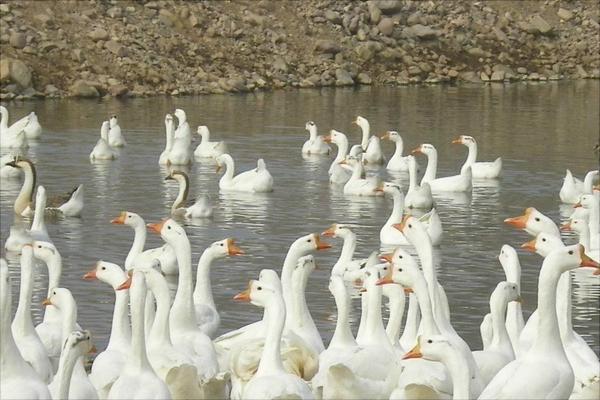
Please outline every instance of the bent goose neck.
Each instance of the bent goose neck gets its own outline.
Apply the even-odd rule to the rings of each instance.
[[[176,175],[176,179],[179,183],[179,187],[178,194],[171,208],[172,212],[183,206],[184,202],[187,200],[189,192],[189,177],[181,175]]]
[[[267,330],[263,352],[257,371],[256,376],[267,375],[284,372],[280,352],[280,344],[286,317],[286,307],[282,298],[277,293],[272,300],[267,303],[265,309],[270,309],[265,314],[267,321]]]
[[[146,240],[146,228],[143,222],[134,226],[134,239],[132,245],[128,254],[125,261],[125,267],[128,271],[133,268],[135,259],[137,256],[143,252]]]
[[[476,161],[477,157],[477,144],[471,144],[467,146],[468,150],[468,154],[466,159],[461,169],[461,173],[465,173],[464,172],[468,166],[472,166]]]
[[[511,349],[512,351],[512,347],[506,327],[506,320],[507,302],[503,295],[497,291],[494,291],[490,299],[490,306],[493,330],[491,345],[496,348]]]
[[[392,212],[385,225],[390,225],[398,223],[402,220],[403,215],[404,203],[404,195],[398,190],[393,192],[393,205]]]
[[[22,186],[20,191],[14,204],[14,210],[18,215],[22,215],[23,211],[29,206],[30,206],[33,201],[34,192],[36,184],[36,172],[35,167],[33,163],[27,162],[21,162],[20,164],[24,172],[25,178]]]
[[[195,288],[193,294],[194,303],[206,304],[214,308],[216,307],[214,302],[210,277],[210,269],[213,258],[207,248],[200,257],[197,267],[197,271]]]
[[[341,137],[334,142],[338,145],[338,150],[334,163],[337,163],[345,159],[348,153],[348,149],[349,145],[347,137],[343,136],[339,136]]]
[[[222,178],[223,179],[228,180],[232,180],[234,175],[235,169],[235,165],[234,161],[232,157],[228,155],[223,155],[222,158],[223,159],[226,166],[226,170]]]

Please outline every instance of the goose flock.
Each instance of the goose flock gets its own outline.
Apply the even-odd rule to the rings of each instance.
[[[525,208],[523,215],[507,218],[504,223],[533,236],[522,248],[541,255],[536,310],[527,320],[521,307],[521,266],[516,248],[505,243],[497,256],[507,279],[498,282],[489,299],[489,313],[481,313],[481,349],[472,349],[451,323],[451,303],[434,264],[434,247],[444,246],[443,210],[438,209],[435,199],[454,193],[471,192],[474,180],[500,179],[503,159],[487,162],[477,161],[477,141],[472,136],[459,135],[451,143],[466,145],[469,154],[457,175],[437,176],[438,151],[431,143],[422,143],[406,156],[400,133],[390,130],[379,136],[371,135],[369,120],[359,115],[353,122],[361,129],[361,143],[350,147],[348,135],[334,129],[321,137],[313,120],[304,125],[310,136],[301,148],[301,154],[328,158],[336,146],[337,152],[328,171],[330,185],[337,185],[350,200],[363,196],[388,196],[394,205],[380,232],[381,249],[373,249],[367,258],[357,258],[358,234],[347,223],[324,223],[323,233],[299,233],[282,258],[282,268],[264,269],[249,283],[240,282],[235,300],[263,308],[261,319],[218,336],[222,318],[211,285],[211,265],[217,260],[246,254],[231,236],[202,247],[194,280],[192,244],[184,227],[188,220],[210,218],[218,212],[207,193],[190,200],[191,182],[186,167],[195,162],[214,165],[222,173],[217,190],[226,193],[267,193],[277,190],[277,174],[272,175],[264,159],[257,159],[256,168],[236,173],[235,162],[224,141],[211,141],[208,126],[197,127],[200,143],[195,147],[186,113],[181,108],[165,116],[165,146],[157,161],[170,171],[164,178],[179,188],[170,208],[146,221],[137,212],[115,210],[111,224],[129,226],[134,233],[126,259],[97,262],[81,279],[106,283],[115,294],[109,342],[100,352],[94,348],[92,332],[79,325],[77,302],[70,289],[61,285],[63,257],[49,236],[46,224],[85,215],[83,184],[78,184],[66,195],[51,199],[37,179],[36,166],[27,155],[28,140],[40,140],[42,129],[34,112],[9,126],[7,109],[1,106],[0,145],[10,151],[2,160],[2,178],[23,180],[20,191],[14,194],[14,219],[30,222],[29,228],[10,227],[4,250],[20,258],[20,283],[16,314],[11,315],[12,287],[6,259],[0,259],[0,399],[517,399],[600,399],[600,363],[596,354],[575,330],[571,318],[571,271],[579,268],[597,285],[600,272],[600,193],[597,170],[590,171],[582,182],[568,170],[557,198],[571,206],[569,221],[561,226],[533,207]],[[324,342],[305,299],[311,273],[317,268],[315,254],[332,248],[337,238],[342,242],[339,257],[330,270],[329,287],[337,312],[335,331],[329,343]],[[100,137],[89,155],[90,163],[109,162],[118,158],[127,141],[115,114],[101,124]],[[37,262],[48,270],[42,321],[34,326],[32,300]],[[409,187],[382,181],[376,172],[381,168],[408,174]],[[387,161],[380,140],[394,141],[396,150]],[[163,246],[146,248],[147,232],[160,236]],[[576,232],[579,243],[564,244],[562,231]],[[351,298],[360,295],[360,315],[352,316]],[[178,283],[172,295],[165,275],[174,276]],[[417,154],[427,166],[419,182]],[[389,319],[383,320],[383,298],[388,299]],[[359,321],[356,333],[350,328],[353,319]]]

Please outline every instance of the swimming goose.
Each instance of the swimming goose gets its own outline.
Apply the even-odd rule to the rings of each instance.
[[[389,140],[395,143],[395,151],[393,155],[389,160],[386,168],[391,171],[407,172],[409,169],[408,161],[410,156],[403,156],[403,140],[400,134],[396,131],[388,131],[380,137],[383,140]]]
[[[586,254],[591,258],[596,261],[600,261],[600,249],[591,245],[589,227],[587,221],[580,219],[572,219],[566,223],[561,226],[561,231],[573,231],[577,233],[579,237],[579,242],[586,250]],[[594,242],[595,246],[598,246],[597,242]],[[597,235],[595,239],[598,239]]]
[[[215,304],[213,297],[210,276],[210,269],[213,261],[228,256],[236,256],[245,254],[243,250],[237,246],[231,237],[215,242],[205,249],[198,262],[197,269],[196,282],[193,294],[193,298],[197,321],[200,330],[210,337],[214,337],[220,325],[220,317]]]
[[[165,162],[167,166],[174,165],[190,165],[192,161],[191,138],[191,134],[183,135],[178,135],[174,128],[173,117],[169,114],[167,114],[165,121],[167,136],[171,138],[171,141],[167,140],[168,154]],[[186,125],[189,132],[189,127],[185,121],[185,126],[180,126],[184,131]]]
[[[34,164],[30,160],[18,158],[6,164],[24,170],[25,178],[23,184],[14,204],[14,210],[17,215],[24,216],[31,216],[35,207],[33,203],[33,197],[36,186],[36,170]],[[83,194],[83,185],[80,184],[65,196],[58,196],[47,200],[50,206],[46,208],[46,212],[58,213],[65,216],[74,217],[80,216],[84,205]]]
[[[66,342],[71,332],[80,329],[77,323],[77,305],[69,289],[63,288],[52,288],[50,296],[43,301],[43,305],[56,307],[60,313],[61,335],[61,351],[63,348],[62,344]],[[78,399],[98,399],[98,395],[84,368],[83,355],[76,362],[71,377],[71,381],[69,389],[69,398]],[[52,394],[58,393],[60,382],[60,376],[56,375],[48,387]]]
[[[192,137],[191,132],[185,111],[181,109],[176,109],[173,113],[178,120],[178,126],[174,133],[174,140],[184,138],[191,143]]]
[[[116,264],[99,260],[94,267],[82,277],[86,280],[99,280],[111,286],[115,293],[115,298],[111,329],[108,344],[105,350],[96,356],[91,368],[90,380],[96,389],[100,399],[106,399],[113,384],[118,378],[126,361],[131,343],[131,331],[128,311],[129,293],[125,290],[116,290],[128,279],[128,275]]]
[[[380,138],[374,135],[370,136],[370,125],[367,119],[358,115],[353,122],[361,128],[362,134],[361,146],[364,153],[363,162],[371,164],[382,164],[385,160],[381,147]]]
[[[72,377],[78,361],[86,354],[94,352],[94,347],[91,343],[91,335],[89,331],[74,330],[68,335],[62,348],[60,361],[58,370],[55,379],[58,383],[50,388],[53,399],[69,399]]]
[[[307,383],[296,375],[288,373],[284,370],[280,354],[281,340],[286,318],[286,307],[280,292],[262,282],[256,281],[250,281],[247,289],[233,298],[239,301],[251,302],[258,306],[268,309],[267,328],[264,348],[256,374],[252,377],[243,390],[242,399],[258,399],[291,398],[310,399],[314,398]]]
[[[330,146],[325,142],[323,136],[317,135],[317,128],[316,124],[312,121],[308,121],[305,125],[305,129],[309,132],[310,136],[308,140],[303,144],[302,151],[303,154],[329,154],[331,150]]]
[[[511,361],[515,359],[515,356],[506,326],[506,314],[508,302],[521,302],[520,298],[519,289],[516,283],[502,281],[497,285],[490,298],[490,305],[493,330],[492,339],[489,345],[486,349],[472,352],[481,374],[482,379],[485,384],[489,383],[494,376],[507,364]]]
[[[3,398],[28,399],[52,399],[45,382],[41,380],[37,373],[23,358],[15,342],[11,329],[11,282],[7,262],[2,258],[0,258],[0,392]]]
[[[497,178],[501,175],[502,169],[502,160],[500,156],[494,162],[477,162],[477,142],[473,137],[465,135],[461,135],[452,141],[452,144],[462,144],[468,148],[468,155],[461,169],[461,174],[465,173],[467,168],[471,167],[472,178],[489,179]]]
[[[21,274],[19,300],[16,312],[11,327],[15,342],[24,360],[31,365],[31,366],[42,380],[48,384],[51,380],[54,372],[45,348],[36,331],[33,324],[31,312],[31,305],[33,286],[33,250],[31,245],[28,244],[22,247],[20,260],[21,268]]]
[[[188,175],[182,171],[174,171],[164,179],[166,180],[174,180],[178,182],[179,186],[179,192],[171,208],[171,215],[182,215],[186,218],[208,218],[212,216],[213,212],[213,208],[209,202],[208,196],[204,195],[199,196],[196,200],[188,202],[189,188],[190,184]]]
[[[168,158],[173,145],[173,139],[174,134],[173,123],[173,118],[171,114],[166,114],[165,119],[165,123],[166,141],[165,148],[159,157],[159,162],[158,160],[159,165],[166,165],[168,161]]]
[[[122,290],[129,289],[131,300],[130,305],[131,313],[132,339],[123,368],[117,379],[113,384],[108,395],[108,399],[171,399],[171,394],[167,386],[152,369],[147,356],[144,328],[144,306],[147,289],[144,274],[134,269],[130,280],[125,281],[118,289]]]
[[[362,196],[381,196],[384,194],[376,189],[378,188],[380,181],[377,175],[363,178],[364,172],[361,159],[360,157],[350,155],[340,162],[341,165],[347,164],[352,167],[352,174],[344,186],[343,190],[344,194]]]
[[[210,141],[210,132],[207,126],[198,126],[197,131],[198,135],[200,135],[201,141],[194,151],[194,156],[198,158],[208,158],[217,157],[222,154],[227,153],[227,147],[225,141]]]
[[[448,339],[441,335],[423,335],[418,338],[417,344],[402,358],[405,360],[422,358],[426,360],[439,362],[443,364],[450,373],[452,380],[452,399],[461,400],[472,398],[471,383],[471,377],[473,373],[467,361],[461,352]]]
[[[112,160],[117,159],[119,155],[118,151],[114,150],[109,144],[108,138],[109,130],[109,122],[105,120],[102,124],[100,132],[100,139],[98,140],[89,157],[92,162],[96,160]]]
[[[428,160],[426,170],[421,182],[421,186],[425,183],[429,184],[432,192],[442,192],[446,191],[461,192],[468,192],[472,190],[472,174],[470,166],[468,166],[458,175],[440,178],[436,178],[437,170],[437,151],[433,145],[429,144],[422,144],[411,152],[414,154],[425,154]]]
[[[262,192],[269,192],[273,191],[273,179],[270,173],[267,169],[263,159],[258,159],[257,164],[257,168],[243,172],[235,176],[234,175],[235,164],[233,158],[228,154],[222,154],[216,158],[218,173],[224,164],[226,169],[219,182],[219,189],[223,191]]]
[[[356,275],[356,272],[364,268],[367,259],[354,259],[354,255],[357,243],[357,238],[355,233],[347,226],[343,224],[334,223],[326,230],[321,234],[326,237],[339,238],[343,238],[343,243],[339,258],[333,266],[331,270],[331,276],[341,276],[346,281],[353,281],[361,276],[364,271],[360,271],[360,275]]]
[[[406,208],[415,208],[429,210],[433,207],[433,199],[431,191],[431,188],[428,183],[423,183],[421,186],[417,181],[417,166],[416,157],[409,155],[405,157],[408,159],[409,183],[409,187],[406,194],[404,203]]]
[[[124,264],[125,269],[129,271],[136,265],[147,265],[151,264],[153,259],[159,260],[161,269],[166,275],[172,275],[178,273],[177,261],[174,250],[167,243],[157,248],[144,250],[147,235],[145,222],[142,217],[135,213],[126,211],[122,211],[119,216],[110,221],[112,224],[121,225],[126,225],[134,229],[134,239],[131,247]]]
[[[17,121],[10,126],[8,126],[8,122],[9,116],[8,111],[4,106],[0,106],[0,112],[1,116],[0,123],[0,147],[17,148],[24,148],[28,146],[25,128],[29,122],[29,116],[26,116]]]
[[[563,203],[570,204],[574,204],[578,202],[581,195],[586,194],[591,194],[593,191],[593,184],[596,177],[600,171],[596,170],[589,171],[586,175],[583,182],[573,176],[570,170],[567,168],[559,194],[560,199]]]
[[[351,176],[351,169],[347,169],[339,163],[344,160],[348,154],[348,149],[349,145],[347,137],[344,133],[335,130],[331,130],[329,135],[324,137],[324,143],[333,143],[337,145],[338,151],[328,171],[330,183],[339,184],[345,184]]]
[[[112,115],[109,120],[108,144],[112,147],[123,147],[127,144],[122,134],[121,129],[118,123],[117,117],[116,115]]]
[[[36,195],[36,203],[38,206],[34,212],[33,220],[30,229],[25,229],[15,226],[11,226],[9,234],[5,242],[5,248],[7,251],[16,252],[20,251],[23,246],[31,243],[32,240],[38,240],[52,243],[48,233],[45,221],[46,194],[44,186],[39,186]]]
[[[36,139],[40,137],[42,132],[42,127],[35,112],[31,112],[28,116],[29,118],[29,123],[25,126],[24,131],[26,135],[27,139]]]
[[[540,271],[538,293],[539,334],[536,338],[533,347],[522,357],[506,365],[492,380],[481,394],[480,399],[519,398],[526,396],[532,398],[568,398],[573,391],[574,379],[573,371],[564,350],[559,331],[556,307],[556,291],[559,279],[563,273],[579,267],[591,267],[600,270],[600,265],[589,258],[584,253],[583,247],[579,245],[574,245],[556,249],[545,258]],[[544,370],[543,374],[537,373]]]

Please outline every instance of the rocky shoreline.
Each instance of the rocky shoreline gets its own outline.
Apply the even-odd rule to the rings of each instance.
[[[183,95],[334,86],[432,84],[451,82],[475,83],[600,78],[600,10],[597,1],[446,0],[442,1],[376,0],[369,1],[311,0],[299,1],[251,0],[189,2],[178,0],[19,1],[0,2],[0,100],[65,97]]]

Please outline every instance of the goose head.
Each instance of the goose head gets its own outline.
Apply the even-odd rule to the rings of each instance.
[[[357,125],[363,129],[363,130],[371,128],[370,127],[370,125],[367,119],[361,116],[357,116],[353,122],[353,124]]]
[[[281,294],[273,287],[264,282],[259,281],[255,280],[251,280],[248,285],[247,289],[233,297],[235,301],[248,302],[260,307],[264,307],[276,296],[281,296]]]
[[[566,223],[562,225],[561,224],[560,230],[563,231],[573,231],[578,233],[579,234],[584,233],[585,229],[589,229],[587,222],[582,219],[572,219]]]
[[[554,267],[563,272],[573,269],[583,267],[587,267],[594,268],[594,275],[600,275],[600,264],[585,254],[585,248],[579,244],[569,246],[565,246],[560,248],[555,248],[545,259],[543,264],[552,263]]]
[[[331,248],[331,245],[322,241],[320,235],[315,233],[310,234],[306,235],[299,238],[294,241],[290,247],[290,251],[293,251],[300,255],[300,256],[308,254],[316,250],[325,250]]]
[[[179,122],[179,124],[181,124],[186,121],[186,112],[181,109],[175,109],[174,113],[173,113],[178,120]]]
[[[213,259],[226,257],[227,256],[236,256],[245,254],[245,252],[235,244],[234,238],[227,238],[222,240],[214,242],[205,250],[213,257]]]
[[[33,241],[33,251],[34,257],[48,264],[55,260],[60,259],[61,257],[56,247],[52,243],[43,241]]]
[[[165,116],[165,124],[168,128],[169,127],[173,125],[173,116],[171,114],[167,113]]]
[[[424,240],[430,239],[427,232],[425,227],[421,221],[414,217],[409,214],[405,214],[401,222],[392,226],[403,233],[410,243],[415,244],[420,242]]]
[[[316,261],[312,255],[307,255],[299,258],[294,271],[298,271],[300,273],[308,275],[314,271],[317,267]]]
[[[101,127],[101,137],[105,138],[108,133],[110,126],[110,122],[108,121],[103,121]]]
[[[184,171],[176,170],[172,170],[170,174],[165,177],[164,180],[174,180],[181,183],[182,182],[184,183],[186,187],[189,187],[189,177]]]
[[[344,238],[353,233],[351,229],[347,225],[343,224],[334,223],[326,230],[322,232],[322,236],[335,238],[339,237]]]
[[[96,350],[92,343],[91,338],[91,334],[89,330],[74,330],[68,335],[62,348],[62,352],[75,352],[75,354],[80,356],[91,353],[94,353]]]
[[[417,275],[420,271],[415,259],[407,252],[401,248],[397,248],[390,257],[391,261],[391,267],[385,276],[376,283],[379,285],[397,283],[408,289],[414,287]]]
[[[137,214],[132,212],[126,211],[122,211],[119,216],[111,220],[111,224],[122,225],[127,225],[131,227],[143,226],[144,220]]]
[[[525,230],[525,231],[534,236],[542,232],[553,234],[560,237],[560,234],[556,225],[551,219],[532,207],[528,207],[525,211],[523,215],[517,217],[513,217],[505,219],[504,222],[516,228]]]
[[[312,121],[307,121],[305,125],[305,130],[310,131],[313,129],[316,129],[316,124]]]
[[[476,145],[476,143],[475,139],[471,136],[463,135],[459,135],[456,139],[452,140],[451,144],[461,144],[466,146],[469,147]]]
[[[509,302],[521,302],[520,290],[518,285],[514,282],[502,281],[498,283],[494,292],[498,292],[504,298]]]
[[[423,154],[429,157],[435,155],[437,155],[437,151],[435,147],[431,144],[425,143],[419,146],[413,150],[412,150],[411,154],[415,155],[416,154]]]
[[[598,202],[598,195],[596,191],[596,194],[584,194],[580,196],[579,202],[574,205],[574,208],[577,208],[582,207],[586,209],[590,209],[595,205],[593,204]]]
[[[257,160],[257,166],[256,171],[259,172],[266,171],[267,169],[266,164],[264,160],[264,159],[261,158]]]
[[[416,345],[401,358],[404,360],[408,359],[421,358],[428,360],[441,362],[448,359],[452,353],[457,351],[449,340],[445,336],[439,335],[427,335],[429,336],[420,335],[417,339]]]
[[[332,129],[331,131],[330,129],[330,134],[324,137],[323,140],[327,143],[334,143],[338,145],[343,141],[347,142],[347,138],[345,134],[341,132]]]
[[[207,126],[201,125],[203,126],[198,126],[197,131],[198,134],[202,137],[203,137],[209,134],[209,130]]]
[[[118,123],[117,115],[112,115],[109,119],[110,126],[111,128],[117,125]]]
[[[276,289],[281,293],[282,289],[281,286],[281,282],[277,273],[277,272],[271,269],[262,269],[259,274],[259,281],[267,284],[267,285]]]
[[[83,276],[83,280],[95,280],[97,279],[108,284],[116,290],[127,278],[127,273],[123,271],[121,267],[116,264],[100,260],[96,263],[94,267]]]
[[[66,288],[57,287],[52,289],[49,297],[42,301],[42,305],[47,306],[51,305],[63,310],[70,306],[72,306],[76,304],[75,300],[70,290]]]
[[[522,248],[528,251],[537,253],[543,257],[545,257],[551,253],[555,249],[560,247],[564,247],[564,245],[560,238],[545,232],[541,232],[533,239],[521,245],[521,249]]]
[[[397,131],[389,130],[384,133],[384,134],[380,136],[380,139],[385,140],[389,140],[393,142],[402,142],[403,140],[401,136]]]
[[[176,246],[182,238],[186,238],[187,236],[185,231],[181,225],[180,225],[172,219],[168,218],[160,222],[147,224],[147,226],[151,232],[160,234],[162,239],[167,243],[173,246]]]

